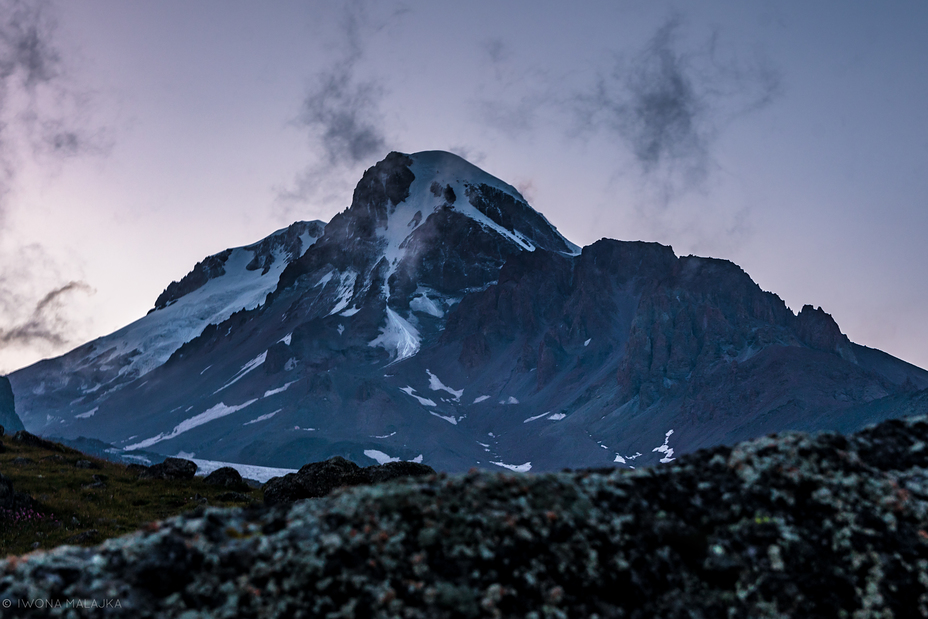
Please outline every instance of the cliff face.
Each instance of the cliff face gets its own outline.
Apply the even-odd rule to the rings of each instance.
[[[4,429],[5,432],[11,434],[17,431],[24,429],[23,423],[16,413],[15,407],[14,396],[9,379],[5,376],[0,376],[0,424]]]

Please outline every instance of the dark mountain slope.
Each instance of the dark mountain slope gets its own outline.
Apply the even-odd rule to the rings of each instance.
[[[276,273],[271,295],[198,329],[160,363],[139,374],[119,371],[120,380],[109,384],[95,379],[113,359],[135,359],[141,348],[114,356],[83,352],[78,365],[53,360],[59,379],[35,365],[13,375],[13,385],[25,405],[27,429],[67,437],[89,436],[124,449],[193,454],[196,458],[294,468],[338,454],[358,462],[419,459],[440,470],[465,470],[473,466],[534,470],[666,462],[684,452],[791,428],[856,430],[898,405],[917,413],[925,403],[908,395],[928,387],[928,372],[850,342],[827,312],[807,306],[796,316],[776,295],[761,290],[742,269],[727,260],[676,256],[669,246],[604,239],[580,250],[560,235],[515,189],[448,152],[394,153],[364,173],[349,207],[325,226],[321,236],[297,257],[282,234],[276,243],[278,259],[264,276],[259,257],[233,252],[223,269],[239,256],[240,271],[265,283]],[[222,275],[146,318],[154,321],[229,276]]]

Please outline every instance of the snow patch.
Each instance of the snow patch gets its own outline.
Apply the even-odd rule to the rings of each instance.
[[[332,310],[327,314],[330,316],[340,312],[347,307],[353,295],[354,287],[357,275],[354,271],[348,270],[340,276],[338,291],[336,291],[336,303]]]
[[[99,408],[100,407],[96,407],[84,413],[75,415],[75,418],[82,419],[84,419],[92,417]]]
[[[430,298],[424,293],[420,293],[420,295],[413,298],[409,304],[411,310],[428,314],[441,319],[444,315],[444,311]]]
[[[435,412],[429,411],[431,415],[438,417],[452,424],[453,425],[457,425],[458,422],[456,418],[452,416],[445,416]]]
[[[584,343],[584,347],[587,347],[590,343],[592,338],[588,338]]]
[[[567,415],[563,413],[555,413],[546,418],[554,421],[558,421],[564,419]]]
[[[484,401],[490,399],[491,396],[487,395],[483,395],[476,397],[473,403],[476,404]]]
[[[196,475],[207,475],[220,468],[229,467],[236,469],[243,478],[256,480],[263,483],[274,477],[280,477],[289,473],[298,472],[294,469],[277,468],[254,465],[197,459],[191,459],[198,467]]]
[[[373,347],[381,346],[394,357],[393,363],[413,356],[419,351],[420,345],[419,333],[415,327],[387,306],[386,310],[387,318],[387,324],[381,328],[381,335],[367,345]]]
[[[543,413],[542,414],[531,417],[524,420],[523,423],[528,423],[530,422],[541,418],[544,417],[550,413],[550,411]]]
[[[501,462],[490,462],[490,463],[510,470],[515,472],[524,473],[530,471],[532,467],[531,462],[527,462],[523,464],[519,465],[508,464]]]
[[[454,396],[455,401],[459,401],[461,396],[463,395],[464,390],[455,390],[445,385],[435,374],[431,373],[429,369],[425,369],[429,377],[429,386],[431,390],[436,391],[443,390]]]
[[[265,362],[267,355],[267,351],[265,351],[245,364],[231,380],[222,387],[213,392],[214,395],[235,383]]]
[[[172,439],[179,435],[199,426],[214,420],[227,416],[252,404],[258,400],[253,398],[240,405],[228,406],[221,402],[200,414],[185,420],[180,423],[168,434],[160,433],[156,436],[125,447],[124,451],[132,451],[137,449],[146,448],[163,441]]]
[[[288,346],[291,344],[292,338],[292,333],[293,332],[289,333],[277,342],[282,342],[286,345]]]
[[[516,398],[512,396],[511,396],[506,400],[500,400],[498,404],[505,405],[519,404],[519,400]]]
[[[668,446],[669,437],[673,434],[674,430],[672,429],[665,434],[665,438],[663,444],[653,449],[652,452],[660,452],[664,454],[664,457],[659,461],[662,463],[668,463],[674,460],[673,455],[674,453],[674,449]]]
[[[379,464],[384,464],[390,462],[396,462],[400,461],[399,458],[392,457],[388,455],[383,452],[376,450],[371,449],[363,451],[364,455],[374,460]]]
[[[415,395],[415,391],[411,386],[407,386],[400,389],[402,391],[406,393],[417,400],[421,404],[425,406],[437,406],[437,404],[432,400]]]
[[[243,423],[243,426],[253,424],[262,421],[267,420],[271,418],[283,409],[278,409],[272,412],[262,415],[250,421]]]
[[[337,327],[337,331],[339,335],[342,335],[344,331],[345,330],[344,325],[340,324]]]
[[[266,398],[267,397],[286,391],[289,387],[291,385],[299,381],[290,381],[285,384],[281,387],[273,389],[266,391],[262,397]]]

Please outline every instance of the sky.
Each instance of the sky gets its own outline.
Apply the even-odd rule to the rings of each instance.
[[[928,24],[928,3],[841,0],[768,2],[743,0],[555,2],[324,1],[256,3],[238,0],[0,1],[0,374],[58,354],[143,317],[163,289],[211,253],[253,242],[297,220],[328,219],[348,206],[362,172],[392,151],[450,150],[518,188],[567,238],[583,246],[603,237],[661,242],[677,252],[732,260],[797,313],[807,303],[831,313],[849,338],[928,369]]]

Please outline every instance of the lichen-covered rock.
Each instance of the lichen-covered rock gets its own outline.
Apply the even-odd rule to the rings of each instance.
[[[269,506],[292,502],[303,499],[323,497],[340,487],[378,483],[404,477],[412,477],[434,474],[435,470],[426,465],[412,462],[393,462],[362,468],[356,464],[338,455],[326,461],[306,464],[297,472],[270,479],[264,486],[264,502]]]
[[[926,617],[928,606],[928,417],[885,423],[852,436],[788,434],[697,452],[661,467],[631,471],[606,470],[537,475],[477,472],[456,476],[439,475],[339,490],[325,498],[276,507],[226,510],[210,508],[148,526],[144,531],[91,548],[66,547],[0,562],[0,598],[16,608],[15,616],[66,616],[65,605],[24,609],[20,600],[117,599],[120,607],[107,607],[109,617],[501,617],[625,617],[629,618],[756,617]]]
[[[140,473],[140,478],[175,480],[191,479],[194,477],[198,467],[194,462],[186,459],[170,457],[165,459],[162,463],[155,464]]]

